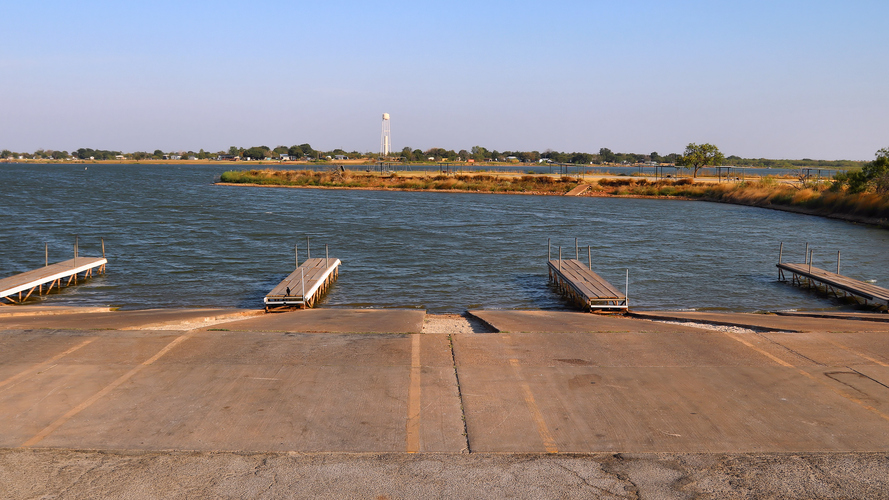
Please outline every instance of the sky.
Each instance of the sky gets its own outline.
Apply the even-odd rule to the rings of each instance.
[[[218,151],[238,147],[308,144],[321,150],[379,151],[382,112],[391,114],[392,147],[470,149],[478,144],[492,150],[596,152],[604,146],[616,152],[682,152],[688,143],[713,143],[725,154],[751,158],[872,160],[877,149],[889,147],[889,52],[885,24],[889,11],[886,0],[731,1],[727,0],[449,1],[187,1],[61,1],[19,2],[0,0],[4,19],[0,45],[0,148],[15,151],[97,149],[125,151]]]

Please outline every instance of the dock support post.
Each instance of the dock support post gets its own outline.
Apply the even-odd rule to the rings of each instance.
[[[813,249],[809,251],[808,266],[808,271],[811,276],[811,272],[813,257]]]
[[[576,237],[575,240],[575,249],[576,255],[575,260],[579,260],[578,241]]]
[[[551,260],[551,240],[549,237],[547,241],[548,247],[548,255],[547,259],[548,261]]]
[[[307,242],[307,259],[310,259],[310,243],[309,236],[306,236]]]
[[[305,290],[304,269],[305,268],[300,268],[301,270],[301,295],[303,302],[303,303],[304,309],[306,304]]]
[[[805,263],[808,264],[809,250],[809,244],[807,241],[806,246]]]
[[[75,239],[74,248],[74,268],[78,267],[77,266],[77,262],[78,246],[78,238],[76,235]]]
[[[629,269],[626,269],[626,274],[625,293],[625,305],[628,310],[628,281]]]
[[[299,267],[298,258],[298,244],[296,244],[294,245],[295,253],[295,264],[296,262],[295,268],[297,268]]]
[[[104,238],[101,238],[101,242],[102,254],[103,260],[105,257],[105,251]]]
[[[325,268],[328,268],[329,266],[329,247],[326,243],[325,248]]]
[[[837,254],[837,269],[836,274],[840,275],[840,257],[841,259],[840,251],[838,251]]]
[[[559,248],[559,262],[558,269],[561,273],[562,257],[562,250],[560,245]]]
[[[48,243],[45,243],[45,267],[48,267]]]
[[[589,270],[592,270],[591,263],[591,246],[588,246],[588,256],[589,266]]]

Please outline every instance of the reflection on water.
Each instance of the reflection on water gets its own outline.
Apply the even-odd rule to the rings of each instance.
[[[733,310],[850,308],[835,300],[777,283],[775,265],[779,242],[785,241],[785,261],[802,261],[806,241],[815,247],[815,265],[835,266],[836,250],[842,250],[843,273],[889,285],[888,257],[889,231],[777,211],[713,203],[656,200],[230,187],[212,186],[213,180],[228,166],[150,166],[128,165],[50,166],[0,164],[3,183],[0,210],[0,277],[42,266],[44,241],[49,243],[51,260],[70,258],[74,236],[79,234],[81,255],[97,255],[104,236],[109,260],[108,274],[42,299],[49,304],[110,305],[131,308],[196,306],[260,307],[262,296],[292,270],[294,243],[305,259],[305,236],[311,236],[313,255],[322,256],[325,243],[344,264],[339,277],[322,306],[416,308],[437,312],[457,312],[470,308],[564,308],[562,300],[547,286],[546,257],[547,237],[569,257],[574,257],[574,238],[578,237],[584,262],[589,244],[595,270],[622,290],[628,268],[631,307],[644,309],[683,308]]]

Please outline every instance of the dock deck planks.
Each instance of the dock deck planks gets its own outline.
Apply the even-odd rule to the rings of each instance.
[[[315,306],[318,299],[338,276],[338,270],[341,260],[333,258],[310,258],[304,262],[265,296],[264,301],[267,311],[273,307],[298,307],[302,308]]]
[[[107,261],[104,257],[78,257],[22,273],[6,278],[0,279],[0,297],[14,303],[20,303],[27,299],[39,286],[42,294],[42,285],[50,284],[47,294],[54,286],[62,287],[62,279],[68,278],[68,284],[73,280],[76,284],[77,273],[85,273],[84,277],[92,275],[93,270],[98,268],[100,272],[104,272]],[[18,293],[18,300],[11,298]],[[28,292],[26,297],[22,298],[22,293]]]
[[[777,263],[781,280],[784,280],[783,271],[787,271],[793,274],[792,279],[793,284],[802,284],[801,278],[821,283],[830,289],[838,289],[844,292],[864,299],[866,303],[870,301],[889,308],[889,289],[855,279],[805,264],[783,263]]]
[[[556,283],[562,293],[570,299],[579,303],[586,309],[628,309],[627,297],[613,286],[578,260],[572,259],[564,259],[560,260],[548,260],[550,279]]]

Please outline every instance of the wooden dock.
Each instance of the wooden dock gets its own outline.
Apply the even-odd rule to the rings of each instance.
[[[300,265],[286,278],[269,292],[264,299],[265,306],[267,311],[295,308],[307,308],[314,307],[321,296],[326,292],[329,287],[338,277],[338,270],[341,263],[339,259],[333,258],[309,258]]]
[[[76,258],[53,264],[6,278],[0,279],[0,298],[14,304],[19,304],[25,301],[37,290],[39,295],[47,294],[54,288],[58,289],[62,287],[77,283],[78,274],[82,273],[84,279],[93,275],[94,271],[104,274],[107,261],[104,257],[76,257]]]
[[[561,294],[584,309],[591,310],[599,309],[606,310],[628,310],[628,300],[625,293],[620,292],[586,265],[576,259],[554,259],[548,260],[549,278],[558,288]]]
[[[798,264],[778,262],[777,266],[779,271],[779,280],[787,282],[784,271],[791,273],[790,282],[795,285],[816,288],[820,285],[824,287],[827,292],[839,297],[841,291],[844,297],[850,295],[864,300],[865,305],[872,303],[878,306],[889,308],[889,289],[884,288],[812,266],[810,263]]]

